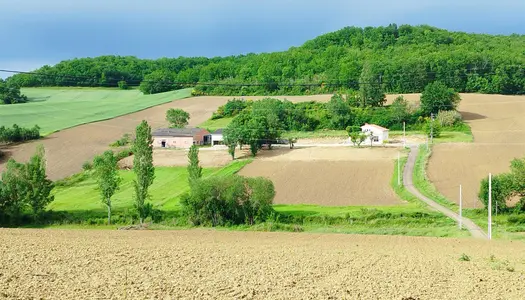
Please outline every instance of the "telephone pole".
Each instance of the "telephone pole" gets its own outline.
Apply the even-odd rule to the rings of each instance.
[[[431,113],[431,122],[430,127],[431,125],[430,139],[430,143],[433,144],[433,127],[434,117],[434,113]]]

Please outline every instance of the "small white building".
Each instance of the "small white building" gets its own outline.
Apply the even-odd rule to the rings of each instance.
[[[213,146],[217,145],[221,145],[224,143],[223,130],[222,128],[217,130],[211,134],[211,145]]]
[[[372,142],[378,143],[382,143],[381,144],[389,138],[389,129],[382,127],[378,125],[365,123],[365,125],[361,126],[361,129],[363,133],[365,133],[368,137],[366,142],[370,142],[370,135],[372,132]]]

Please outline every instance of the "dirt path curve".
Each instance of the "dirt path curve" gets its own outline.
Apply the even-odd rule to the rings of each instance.
[[[418,198],[433,208],[456,221],[459,222],[460,218],[458,214],[423,195],[414,187],[413,182],[413,174],[415,163],[419,150],[419,145],[412,145],[410,148],[410,152],[403,173],[403,184],[407,189],[411,193]],[[463,225],[470,232],[473,237],[478,238],[485,238],[486,240],[487,236],[483,230],[473,222],[469,219],[462,217],[462,221]]]

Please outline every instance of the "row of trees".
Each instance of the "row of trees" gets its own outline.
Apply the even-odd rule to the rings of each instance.
[[[428,83],[438,80],[459,92],[472,92],[514,94],[523,94],[525,90],[525,57],[522,52],[525,47],[525,35],[497,36],[451,32],[428,26],[398,26],[394,24],[385,27],[367,28],[348,27],[318,37],[300,46],[281,52],[209,58],[197,57],[162,58],[157,60],[139,59],[135,57],[105,56],[62,61],[54,66],[43,66],[33,74],[17,74],[8,80],[18,86],[118,86],[118,82],[124,81],[129,85],[139,86],[145,94],[156,93],[196,85],[196,94],[248,95],[299,94],[332,92],[343,87],[358,90],[363,85],[380,85],[387,93],[404,93],[421,92]],[[205,86],[197,83],[211,83]]]
[[[27,163],[19,163],[12,159],[7,162],[6,169],[1,175],[0,186],[0,224],[19,223],[24,215],[30,215],[34,221],[38,221],[41,217],[47,205],[53,201],[55,197],[50,193],[54,186],[53,182],[47,178],[46,171],[46,164],[44,147],[40,145],[35,153]]]
[[[274,212],[272,205],[275,192],[273,183],[269,180],[261,177],[255,178],[246,178],[238,175],[222,176],[217,176],[206,178],[202,178],[202,169],[199,165],[198,152],[198,146],[192,145],[188,153],[189,164],[188,165],[188,172],[190,192],[185,194],[181,198],[181,202],[183,213],[192,225],[209,225],[213,226],[247,224],[252,225],[258,222],[265,222]]]
[[[510,172],[496,175],[492,177],[492,208],[493,212],[497,212],[504,213],[513,210],[520,212],[525,212],[525,157],[523,158],[517,158],[511,161],[510,168]],[[486,208],[488,208],[488,197],[489,185],[488,178],[481,180],[478,198],[484,203]],[[518,203],[513,207],[509,207],[509,201],[513,198],[519,198]]]

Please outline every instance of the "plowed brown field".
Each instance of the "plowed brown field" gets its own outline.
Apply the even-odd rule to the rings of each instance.
[[[262,176],[270,179],[275,183],[276,193],[274,204],[313,204],[331,206],[369,205],[397,205],[402,203],[391,189],[390,184],[394,162],[398,152],[396,149],[382,148],[375,149],[346,147],[334,147],[328,148],[313,147],[289,150],[277,150],[267,151],[266,156],[256,160],[242,169],[238,174],[246,176]]]
[[[525,255],[523,242],[483,241],[467,239],[421,238],[417,237],[287,233],[229,232],[196,230],[182,231],[25,230],[19,229],[2,229],[0,233],[0,298],[19,299],[245,299],[522,299],[525,292],[524,281]],[[470,261],[459,261],[463,253],[471,257]]]
[[[433,147],[433,153],[428,165],[428,176],[438,190],[450,200],[459,202],[459,184],[462,184],[463,196],[465,207],[483,207],[477,197],[481,179],[488,176],[489,172],[496,174],[509,171],[510,162],[513,158],[525,156],[525,96],[516,96],[461,94],[462,100],[459,108],[465,120],[470,124],[474,137],[474,143],[468,144],[439,144]]]

